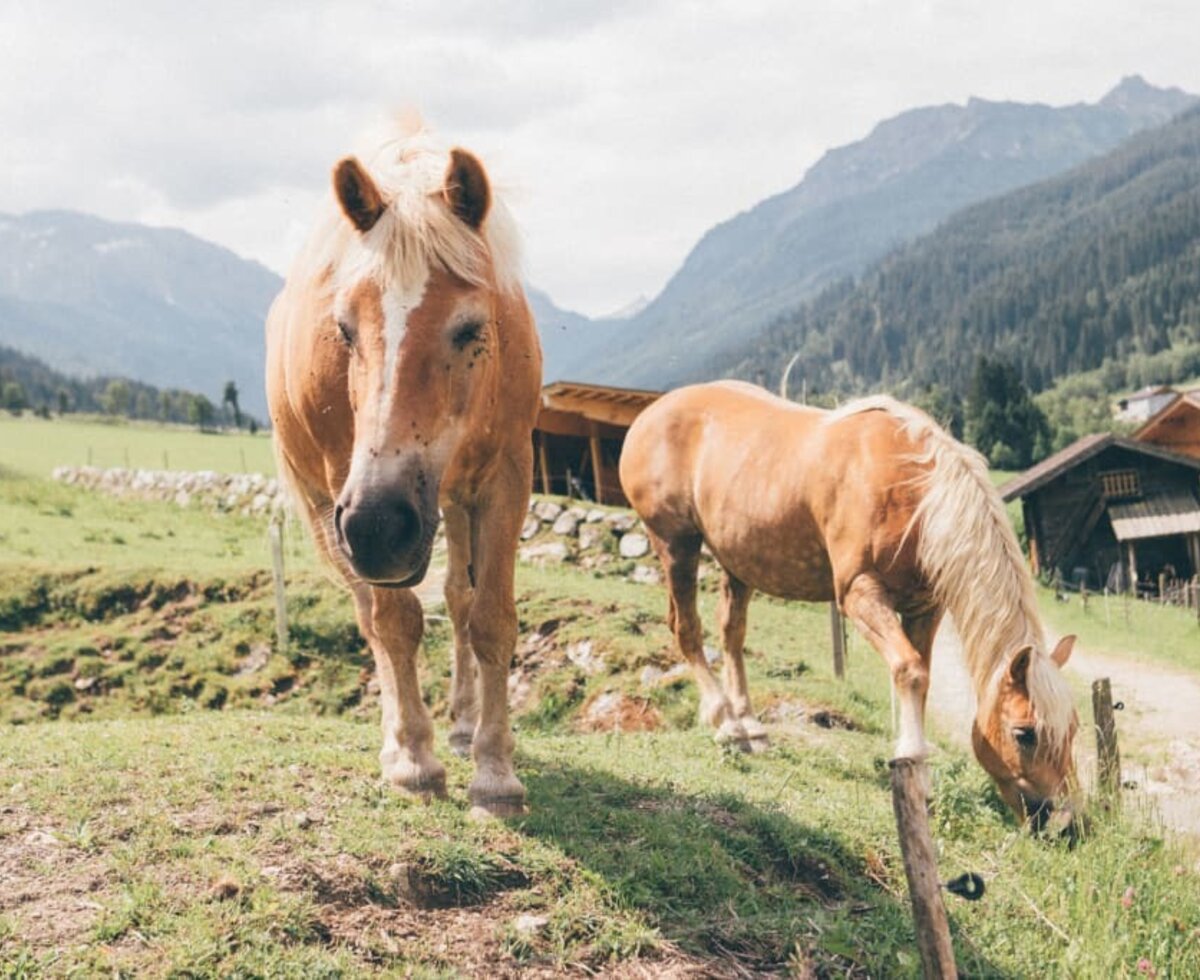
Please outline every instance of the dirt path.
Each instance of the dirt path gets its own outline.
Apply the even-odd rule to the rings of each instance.
[[[1136,781],[1138,793],[1126,795],[1127,800],[1147,799],[1154,804],[1164,823],[1176,829],[1200,835],[1200,676],[1193,673],[1084,651],[1076,648],[1067,668],[1073,680],[1080,680],[1089,688],[1094,678],[1110,677],[1115,700],[1123,701],[1126,709],[1117,716],[1123,779]],[[931,723],[935,730],[959,744],[968,745],[975,703],[971,682],[963,666],[958,636],[948,622],[940,631],[934,647],[930,699]],[[1077,742],[1081,778],[1090,783],[1094,769],[1094,741],[1087,729]]]

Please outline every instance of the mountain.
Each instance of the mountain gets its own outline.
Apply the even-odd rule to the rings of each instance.
[[[266,268],[182,231],[111,222],[76,212],[44,211],[17,216],[0,215],[0,342],[41,358],[54,368],[70,374],[123,376],[163,387],[199,390],[218,402],[226,380],[236,381],[246,411],[266,417],[263,377],[263,325],[268,306],[282,284],[280,278]]]
[[[218,403],[226,380],[236,381],[245,411],[265,419],[263,324],[270,304],[283,281],[267,268],[182,231],[111,222],[77,212],[45,211],[16,216],[0,214],[0,343],[43,359],[51,368],[79,378],[124,377],[160,387],[201,391]],[[611,323],[557,308],[544,292],[526,287],[545,348],[547,381],[565,378],[562,368],[573,358],[586,357],[605,345],[614,331]]]
[[[536,321],[543,351],[543,378],[546,383],[563,380],[578,380],[571,371],[585,371],[589,360],[608,345],[615,333],[614,324],[605,320],[593,320],[581,314],[557,307],[546,293],[526,283],[525,294]]]
[[[1126,78],[1096,104],[1055,107],[971,99],[967,104],[914,109],[878,124],[864,140],[827,152],[794,187],[709,230],[657,298],[615,332],[602,360],[590,355],[565,364],[567,372],[594,381],[661,387],[697,377],[722,351],[748,343],[774,317],[795,306],[830,283],[857,273],[897,244],[919,236],[962,207],[1054,175],[1110,149],[1135,132],[1164,122],[1193,104],[1196,98],[1177,89],[1158,89],[1137,76]]]
[[[962,392],[980,355],[996,356],[1015,365],[1028,385],[1037,391],[1061,376],[1136,355],[1200,343],[1200,110],[1197,106],[1160,127],[1139,133],[1111,152],[1062,175],[965,209],[925,236],[888,254],[855,282],[848,280],[829,288],[811,302],[781,317],[758,338],[707,364],[707,374],[730,374],[775,383],[787,359],[800,352],[792,379],[807,378],[810,390],[856,391],[879,385],[894,388],[936,384]]]

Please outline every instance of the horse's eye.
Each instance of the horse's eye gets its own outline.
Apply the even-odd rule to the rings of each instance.
[[[456,350],[462,350],[471,344],[477,342],[481,339],[484,326],[483,322],[469,322],[456,329],[452,337],[452,343]]]
[[[1036,727],[1030,726],[1022,726],[1013,729],[1013,738],[1022,749],[1032,749],[1036,747],[1037,743],[1037,732]]]
[[[337,320],[337,327],[341,341],[348,346],[353,346],[354,342],[354,335],[349,325],[344,320]]]

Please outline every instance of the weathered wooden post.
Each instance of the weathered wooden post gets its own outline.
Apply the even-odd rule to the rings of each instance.
[[[280,653],[286,653],[288,634],[284,572],[284,560],[282,540],[282,519],[277,516],[271,519],[268,531],[272,556],[272,570],[274,587],[277,646]]]
[[[912,907],[914,926],[925,980],[958,977],[945,907],[942,897],[935,853],[928,821],[928,771],[924,762],[911,759],[894,759],[890,762],[893,805]]]
[[[830,620],[833,655],[833,661],[835,676],[839,679],[844,679],[845,673],[845,634],[843,617],[841,615],[836,602],[830,602]]]
[[[1110,679],[1101,677],[1092,683],[1092,698],[1097,747],[1097,767],[1098,783],[1102,792],[1114,799],[1120,798],[1118,792],[1121,784],[1119,752],[1117,742]]]

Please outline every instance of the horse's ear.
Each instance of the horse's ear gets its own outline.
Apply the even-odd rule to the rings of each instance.
[[[1028,670],[1033,652],[1032,646],[1026,645],[1013,655],[1008,668],[1010,678],[1015,687],[1025,688]]]
[[[1051,655],[1053,661],[1060,669],[1064,666],[1073,651],[1074,645],[1077,639],[1075,635],[1069,635],[1062,638],[1057,645]]]
[[[491,201],[490,185],[482,165],[473,154],[460,148],[450,150],[450,161],[444,180],[443,196],[450,209],[471,228],[478,230],[486,217]]]
[[[340,206],[353,225],[362,233],[368,232],[377,222],[386,209],[382,196],[373,180],[355,157],[346,157],[337,164],[333,172],[333,184]]]

